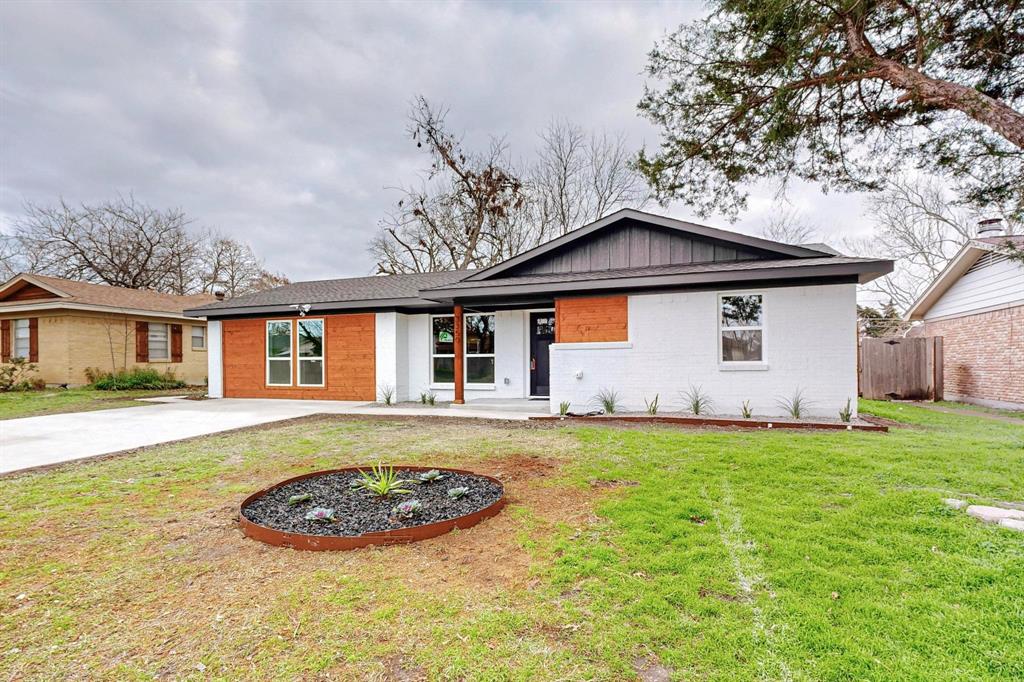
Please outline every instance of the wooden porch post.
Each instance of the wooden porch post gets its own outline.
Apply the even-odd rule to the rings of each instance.
[[[463,310],[463,306],[457,303],[454,308],[454,404],[464,404],[464,344],[463,337],[464,333]]]

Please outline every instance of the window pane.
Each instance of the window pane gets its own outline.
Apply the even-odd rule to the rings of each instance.
[[[298,331],[299,337],[298,341],[299,357],[323,357],[323,320],[300,320],[298,323]]]
[[[437,317],[432,319],[433,354],[437,355],[454,354],[454,317]]]
[[[433,383],[454,383],[454,357],[435,357],[433,360]]]
[[[471,315],[465,317],[466,333],[466,355],[479,354],[494,354],[494,339],[495,315]]]
[[[290,357],[291,353],[291,322],[273,322],[268,324],[268,355],[271,357]]]
[[[742,331],[722,331],[722,361],[751,361],[758,362],[762,360],[762,330],[746,330]]]
[[[291,385],[291,360],[269,360],[269,379],[268,383],[280,385]]]
[[[149,323],[148,328],[148,336],[149,358],[158,360],[163,359],[169,359],[168,328],[166,324],[159,324]]]
[[[299,365],[299,383],[307,385],[321,385],[323,382],[323,360],[300,360]]]
[[[723,327],[751,327],[762,326],[762,297],[758,294],[748,296],[723,296],[722,301],[721,319]]]
[[[30,336],[29,319],[14,320],[14,344],[12,356],[16,357],[28,358],[30,350]]]
[[[493,357],[466,357],[467,377],[467,383],[474,384],[494,384],[494,372],[495,362]]]
[[[205,327],[201,327],[193,326],[191,329],[192,349],[205,349]]]

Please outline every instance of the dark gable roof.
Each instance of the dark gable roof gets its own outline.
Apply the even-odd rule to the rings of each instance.
[[[305,304],[342,303],[349,305],[342,307],[357,307],[353,304],[366,303],[371,307],[387,302],[397,305],[428,305],[433,302],[419,298],[420,290],[451,284],[465,278],[466,270],[441,272],[375,276],[300,282],[212,303],[190,310],[189,313],[198,315],[211,311],[227,311],[238,313],[248,309]]]

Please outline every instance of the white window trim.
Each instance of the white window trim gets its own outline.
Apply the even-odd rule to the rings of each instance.
[[[31,329],[30,322],[28,318],[11,319],[11,343],[10,354],[12,359],[17,358],[23,358],[27,361],[31,353]],[[25,337],[26,345],[26,351],[24,355],[20,354],[17,349],[18,339],[17,335],[18,329],[18,323],[23,323],[29,334]]]
[[[265,343],[265,385],[269,387],[289,387],[293,386],[294,371],[294,325],[292,320],[266,320],[265,325],[264,341]],[[271,357],[269,353],[269,329],[271,324],[280,324],[287,323],[290,328],[290,350],[288,358],[289,368],[289,379],[288,383],[272,383],[270,380],[270,369]],[[276,358],[275,362],[282,362],[284,358]]]
[[[190,325],[190,349],[194,352],[202,352],[208,350],[208,343],[207,336],[208,332],[206,327],[201,325]],[[195,347],[192,341],[194,338],[193,334],[195,329],[202,329],[203,331],[202,336],[203,344],[200,348]]]
[[[434,358],[454,357],[454,353],[450,354],[434,354],[433,322],[434,318],[454,318],[454,314],[430,314],[428,323],[429,345],[430,360],[428,369],[429,375],[429,389],[448,390],[454,389],[454,382],[434,382]],[[495,317],[495,346],[497,346],[497,324],[496,313],[472,313],[463,315],[463,331],[462,335],[463,347],[463,387],[467,390],[495,390],[497,385],[493,382],[489,383],[470,383],[467,379],[468,375],[467,348],[468,337],[465,327],[467,317],[485,315]],[[497,372],[496,353],[484,354],[473,353],[472,357],[490,357],[495,359],[495,372]]]
[[[764,370],[768,369],[768,357],[766,340],[767,318],[766,309],[767,297],[763,291],[731,291],[718,293],[716,301],[717,357],[720,371]],[[762,358],[758,361],[733,361],[724,359],[722,339],[724,331],[752,331],[761,330],[761,346]],[[749,296],[756,296],[761,296],[761,324],[754,326],[724,326],[722,320],[722,305],[724,297]]]
[[[148,362],[153,363],[170,363],[172,358],[172,332],[170,323],[159,323],[149,322],[147,325],[147,348]],[[150,336],[154,326],[160,326],[164,327],[166,334],[166,356],[157,358],[153,357],[152,350],[152,345],[150,341]]]
[[[297,386],[308,388],[321,388],[325,386],[327,369],[325,357],[326,339],[326,318],[302,318],[296,321],[293,326],[294,334],[294,346],[296,353],[295,378]],[[307,321],[320,321],[322,325],[321,350],[321,354],[319,357],[311,356],[301,356],[299,352],[299,339],[297,333],[298,327],[300,323]],[[314,384],[301,382],[301,363],[304,361],[315,361],[317,360],[321,361],[321,382]]]
[[[464,372],[463,385],[468,388],[471,387],[475,389],[483,390],[494,389],[495,385],[494,381],[487,383],[480,382],[470,383],[468,380],[468,359],[470,355],[468,352],[468,335],[465,328],[466,322],[466,318],[488,316],[495,318],[495,351],[497,342],[497,322],[496,313],[474,313],[463,316],[463,356],[464,360],[463,367]],[[495,377],[497,372],[495,353],[474,353],[471,357],[478,358],[492,358],[494,365]]]

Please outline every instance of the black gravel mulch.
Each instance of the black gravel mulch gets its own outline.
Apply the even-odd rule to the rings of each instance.
[[[254,500],[242,509],[243,516],[254,523],[281,531],[326,536],[358,536],[366,533],[418,526],[468,515],[492,504],[502,497],[503,489],[501,485],[481,476],[461,474],[441,469],[443,479],[428,483],[411,483],[403,487],[411,489],[409,494],[394,494],[384,498],[364,490],[351,488],[351,482],[360,478],[356,472],[330,473],[301,480],[281,486]],[[422,506],[420,512],[411,519],[398,519],[392,511],[397,505],[408,500],[418,500]],[[305,514],[316,507],[334,509],[334,522],[306,521]],[[448,489],[466,486],[470,492],[458,499],[450,499]],[[312,494],[311,500],[294,505],[287,503],[290,497],[306,493]],[[416,479],[420,472],[397,470],[401,479]]]

